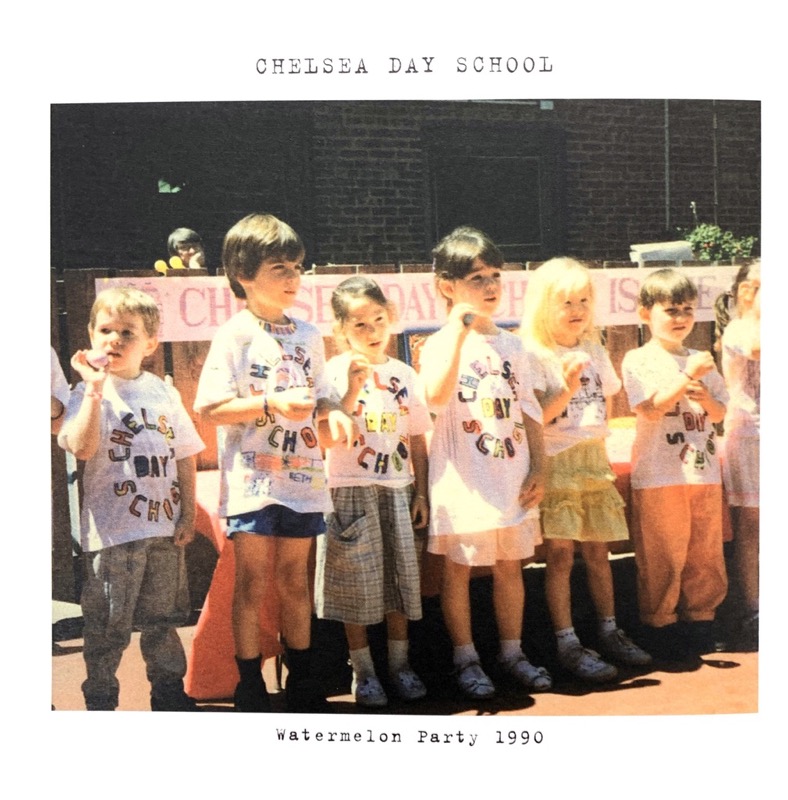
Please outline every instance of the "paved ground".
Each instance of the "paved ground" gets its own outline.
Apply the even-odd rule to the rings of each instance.
[[[336,711],[356,715],[527,715],[552,716],[737,714],[758,712],[758,654],[724,651],[703,656],[690,664],[655,663],[651,668],[621,670],[618,681],[602,687],[585,687],[561,672],[557,664],[542,597],[543,569],[525,569],[528,603],[524,631],[525,648],[533,662],[548,666],[556,681],[551,692],[532,695],[516,691],[502,692],[492,701],[474,704],[459,697],[450,678],[449,647],[437,604],[426,604],[424,621],[414,628],[412,660],[430,689],[428,698],[415,704],[392,703],[385,710],[358,709],[349,693],[350,674],[340,625],[315,621],[313,639],[320,655],[319,667]],[[57,710],[84,710],[80,687],[85,672],[81,654],[81,620],[78,606],[60,606],[54,611],[59,620],[53,626],[52,703]],[[120,666],[120,710],[149,710],[148,688],[139,649],[139,634],[135,634]],[[472,581],[475,639],[484,663],[493,663],[496,646],[489,579]],[[637,619],[629,598],[634,597],[634,565],[631,556],[613,561],[614,575],[619,602],[618,619],[634,635],[638,634]],[[583,639],[593,645],[593,620],[581,570],[577,568],[573,592],[576,626]],[[226,697],[199,704],[205,711],[230,711],[232,706]],[[384,649],[383,630],[372,631],[372,651],[380,660]],[[274,660],[269,660],[264,668],[269,689],[276,689]],[[188,654],[194,629],[188,625],[179,630]],[[281,696],[273,695],[274,710],[284,710]]]

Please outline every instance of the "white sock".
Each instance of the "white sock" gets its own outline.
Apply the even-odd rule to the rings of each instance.
[[[615,632],[618,628],[615,616],[606,617],[600,618],[598,622],[598,628],[599,632],[602,636]]]
[[[461,667],[473,661],[479,661],[479,657],[474,644],[472,643],[465,645],[455,646],[453,650],[453,662],[456,667]]]
[[[404,640],[388,639],[388,665],[390,674],[394,675],[403,670],[408,664],[408,658],[409,644],[408,639]]]
[[[523,655],[520,638],[515,640],[501,640],[500,644],[499,659],[500,662],[514,661]]]
[[[557,645],[559,653],[564,651],[575,645],[580,643],[573,627],[569,627],[555,632]]]
[[[354,674],[357,680],[361,681],[376,674],[374,664],[369,646],[355,650],[349,650],[349,656]]]

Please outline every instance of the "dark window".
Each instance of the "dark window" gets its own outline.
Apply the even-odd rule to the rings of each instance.
[[[437,240],[459,225],[466,224],[482,229],[495,241],[509,260],[539,260],[561,253],[564,243],[564,149],[562,132],[554,127],[532,124],[500,125],[468,124],[448,131],[441,125],[430,126],[427,131],[430,170],[433,238]]]

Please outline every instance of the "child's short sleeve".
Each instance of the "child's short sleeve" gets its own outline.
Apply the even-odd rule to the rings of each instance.
[[[603,346],[599,345],[594,348],[593,355],[595,362],[602,384],[603,393],[606,398],[614,395],[619,392],[622,387],[622,381],[618,376],[613,365],[608,352]]]
[[[198,413],[209,407],[222,403],[239,396],[237,366],[240,349],[244,344],[248,348],[251,338],[251,333],[246,337],[234,333],[230,327],[219,328],[212,342],[201,372],[194,403],[194,408]]]
[[[657,381],[659,376],[653,366],[649,364],[647,360],[643,358],[643,347],[626,353],[622,363],[622,372],[624,388],[631,408],[635,408],[649,398],[654,396],[659,387]]]
[[[173,420],[171,424],[174,434],[174,449],[176,461],[196,455],[205,449],[205,445],[200,436],[191,417],[184,405],[179,391],[173,386],[167,385],[166,390],[172,404]]]

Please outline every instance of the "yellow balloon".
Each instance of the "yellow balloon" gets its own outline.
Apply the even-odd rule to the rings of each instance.
[[[160,259],[155,262],[154,266],[154,270],[162,274],[166,274],[167,270],[167,265],[165,261]]]
[[[185,269],[182,259],[177,255],[170,258],[169,263],[171,268],[176,269]]]

